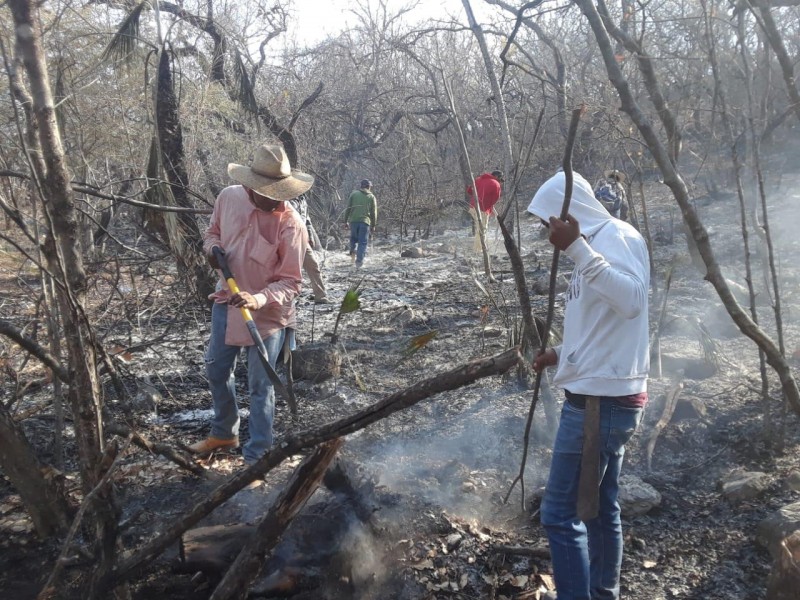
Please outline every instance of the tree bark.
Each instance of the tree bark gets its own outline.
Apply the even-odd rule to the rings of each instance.
[[[494,102],[498,112],[498,117],[502,137],[501,144],[503,151],[503,169],[505,177],[511,179],[511,171],[514,164],[510,133],[506,108],[502,92],[488,49],[483,31],[475,19],[469,0],[462,0],[468,19],[470,27],[478,42],[494,98]]]
[[[800,118],[800,93],[797,88],[794,70],[794,60],[790,57],[774,19],[769,6],[762,4],[757,13],[755,7],[750,6],[751,13],[756,17],[764,31],[771,48],[775,53],[781,68],[782,75],[786,86],[787,93],[791,102],[791,107],[799,120]]]
[[[84,307],[87,283],[81,254],[77,213],[71,196],[70,179],[58,129],[41,36],[40,24],[35,15],[36,8],[32,0],[9,0],[9,5],[14,19],[17,47],[21,55],[30,86],[33,112],[38,128],[38,150],[41,154],[41,162],[35,173],[53,243],[44,245],[51,248],[48,258],[52,271],[58,274],[65,285],[56,289],[63,323],[70,375],[68,398],[72,411],[79,457],[82,489],[86,495],[96,487],[100,476],[97,469],[103,450],[100,389],[96,368],[96,352]],[[109,571],[114,562],[117,537],[117,522],[113,493],[109,487],[95,506],[94,518],[99,555],[95,575]],[[96,597],[93,591],[88,591],[88,597]]]
[[[54,375],[64,382],[68,383],[69,379],[69,373],[49,351],[34,340],[26,336],[21,330],[5,319],[0,319],[0,335],[4,335],[18,344],[22,349],[36,357],[47,367],[53,371]]]
[[[156,86],[156,112],[157,134],[162,165],[170,185],[170,191],[178,206],[185,208],[195,208],[187,192],[189,185],[178,102],[175,92],[171,66],[172,55],[164,45],[160,50]],[[214,282],[210,272],[205,263],[202,235],[195,214],[184,212],[175,215],[180,226],[176,236],[169,234],[170,244],[178,262],[179,268],[187,269],[194,274],[199,299],[204,302],[213,291]]]

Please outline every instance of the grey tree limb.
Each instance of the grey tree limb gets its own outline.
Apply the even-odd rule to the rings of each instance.
[[[710,243],[708,232],[699,218],[691,202],[685,181],[677,170],[666,147],[660,139],[633,96],[629,84],[616,61],[610,39],[603,20],[591,0],[573,0],[581,9],[588,20],[602,55],[609,79],[616,89],[621,101],[621,108],[633,121],[646,143],[662,175],[664,182],[671,190],[707,270],[705,277],[714,287],[729,314],[742,332],[764,350],[768,362],[779,376],[783,390],[794,412],[800,416],[800,389],[789,364],[775,343],[748,315],[735,298],[722,273]]]

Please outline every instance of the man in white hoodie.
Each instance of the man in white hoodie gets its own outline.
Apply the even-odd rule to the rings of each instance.
[[[540,354],[533,364],[536,370],[556,365],[554,384],[564,389],[566,397],[554,446],[551,469],[541,509],[541,521],[549,538],[558,600],[616,600],[619,596],[619,579],[622,556],[622,532],[618,500],[619,476],[626,444],[638,426],[647,396],[647,376],[649,368],[648,321],[649,260],[645,240],[631,225],[612,217],[595,197],[589,183],[576,173],[567,221],[558,219],[564,199],[565,173],[559,172],[542,185],[527,208],[550,229],[549,241],[575,262],[566,298],[563,343]],[[584,436],[583,427],[586,402],[600,403],[599,515],[584,522],[578,516],[578,491]]]

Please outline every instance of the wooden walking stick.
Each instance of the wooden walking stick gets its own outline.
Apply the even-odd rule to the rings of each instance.
[[[570,204],[573,186],[572,155],[580,118],[585,109],[583,105],[573,111],[568,133],[565,152],[562,165],[565,173],[565,195],[560,217],[562,220],[566,220]],[[507,502],[509,497],[517,482],[520,482],[522,495],[522,505],[524,510],[524,473],[526,465],[532,422],[539,395],[543,373],[543,369],[537,373],[532,400],[528,415],[524,437],[524,443],[523,454],[519,473],[512,483],[503,502]],[[560,251],[555,247],[551,267],[549,287],[548,310],[544,328],[542,332],[540,354],[546,350],[547,343],[552,325],[553,317],[558,266]]]

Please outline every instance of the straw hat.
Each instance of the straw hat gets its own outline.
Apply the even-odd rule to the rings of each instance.
[[[626,175],[622,172],[617,170],[607,170],[604,175],[605,178],[608,179],[614,178],[621,183],[624,183],[626,179]]]
[[[250,166],[241,165],[233,163],[228,165],[228,173],[230,177],[239,183],[259,194],[278,201],[286,201],[297,197],[312,187],[314,180],[312,176],[297,170],[292,170],[283,146],[279,145],[261,145],[255,151],[253,160]]]

